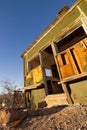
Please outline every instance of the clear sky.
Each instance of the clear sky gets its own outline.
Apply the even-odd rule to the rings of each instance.
[[[2,82],[4,80],[8,80],[15,83],[18,87],[23,87],[23,66],[21,57],[20,57],[23,52],[44,30],[54,19],[59,10],[66,4],[70,7],[77,1],[75,0],[0,0],[0,90],[1,92]]]

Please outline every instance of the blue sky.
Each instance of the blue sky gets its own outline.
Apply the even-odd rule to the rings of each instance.
[[[3,79],[4,81],[8,80],[15,83],[18,87],[23,87],[23,66],[21,57],[20,57],[23,52],[43,31],[54,19],[59,10],[63,7],[64,4],[66,4],[70,7],[77,1],[75,0],[33,0],[0,0],[0,92],[2,89],[2,83]]]

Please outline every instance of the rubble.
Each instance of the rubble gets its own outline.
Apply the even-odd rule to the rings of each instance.
[[[8,128],[8,130],[10,129],[11,130],[86,130],[87,128],[87,107],[85,104],[84,106],[80,105],[71,105],[69,106],[65,105],[63,106],[59,106],[48,108],[39,109],[35,110],[30,110],[29,109],[27,118],[22,121],[17,127],[13,128]],[[3,130],[7,130],[7,127],[6,129],[4,128]]]
[[[72,106],[58,106],[50,108],[47,108],[35,111],[31,113],[25,121],[21,124],[20,129],[20,130],[24,129],[22,130],[29,130],[27,129],[32,130],[86,130],[87,128],[87,106],[82,106],[78,105],[74,106],[74,105]]]
[[[26,109],[22,110],[21,108],[20,110],[13,108],[4,108],[0,109],[0,129],[3,128],[5,129],[17,126],[28,114]]]

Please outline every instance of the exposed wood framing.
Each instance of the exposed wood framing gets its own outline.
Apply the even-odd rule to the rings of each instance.
[[[71,76],[67,78],[65,78],[59,82],[57,83],[59,84],[64,83],[75,80],[80,78],[87,77],[87,72],[86,72],[76,75]]]
[[[48,90],[47,86],[46,79],[45,69],[43,65],[43,58],[41,52],[39,52],[40,63],[42,70],[43,78],[45,89],[46,95],[48,95]]]
[[[23,70],[24,78],[23,76],[24,80],[24,87],[25,85],[25,57],[23,60]]]
[[[29,90],[37,88],[43,84],[41,83],[37,83],[39,84],[30,85],[25,87],[21,89],[20,90],[20,91],[25,90],[23,91],[28,90]]]
[[[51,77],[47,77],[46,75],[46,79],[48,80],[57,81],[58,83],[59,79],[57,78]]]
[[[73,104],[73,103],[70,96],[68,91],[67,86],[64,82],[62,85],[62,86],[65,93],[67,97],[67,100],[69,104]]]
[[[82,21],[81,20],[82,16],[80,16],[74,21],[72,21],[74,22],[70,24],[65,28],[61,31],[62,32],[58,34],[54,37],[53,41],[55,42],[58,42],[69,35],[71,34],[69,33],[71,33],[81,26],[82,25]]]
[[[70,58],[74,72],[76,73],[74,74],[78,74],[78,71],[73,59],[73,58],[69,49],[68,50],[69,55],[68,55]]]
[[[46,29],[31,45],[22,55],[22,58],[24,58],[24,77],[28,77],[28,78],[24,79],[24,84],[25,80],[29,78],[29,77],[28,73],[26,72],[27,70],[25,67],[27,67],[28,59],[30,63],[31,61],[32,69],[38,66],[39,65],[41,66],[40,69],[42,73],[40,75],[42,76],[42,80],[45,88],[45,95],[60,93],[64,93],[67,97],[68,104],[72,104],[76,102],[75,101],[72,95],[72,91],[74,93],[72,86],[73,86],[75,82],[79,84],[83,81],[87,79],[87,19],[86,8],[85,3],[87,0],[78,0],[74,6],[60,18],[57,17]],[[23,85],[28,87],[24,87],[25,92],[30,89],[37,89],[39,85],[43,85],[38,82],[37,81],[35,85],[29,85],[29,83],[27,82],[25,83],[28,83]],[[51,69],[52,75],[49,74],[49,73]],[[35,75],[35,72],[34,74],[35,77],[40,74]],[[83,85],[82,83],[80,86],[82,87]],[[78,89],[74,91],[80,91]],[[36,58],[38,55],[38,61],[37,58]],[[79,3],[82,2],[81,4]],[[25,61],[26,58],[26,63]],[[85,84],[87,83],[86,81]],[[61,103],[61,98],[60,101]]]
[[[57,69],[61,80],[61,76],[60,72],[59,67],[56,56],[58,51],[57,47],[56,47],[55,43],[52,42],[51,45],[53,52],[54,57],[56,65],[57,65]]]

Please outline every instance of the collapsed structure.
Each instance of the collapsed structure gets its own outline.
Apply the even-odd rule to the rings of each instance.
[[[22,55],[24,67],[24,83],[25,101],[27,106],[34,107],[38,107],[39,103],[44,101],[44,98],[48,95],[53,95],[54,97],[61,94],[66,96],[66,97],[68,104],[78,103],[81,104],[87,104],[87,0],[78,0],[74,5],[73,7],[69,9],[66,5],[61,9],[56,18],[46,29],[24,52]],[[60,97],[60,101],[61,103],[61,99]]]

